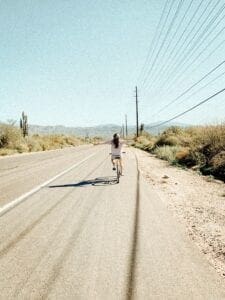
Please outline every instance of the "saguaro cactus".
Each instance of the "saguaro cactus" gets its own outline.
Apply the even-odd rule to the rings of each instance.
[[[22,118],[20,120],[20,127],[24,138],[27,134],[28,136],[28,119],[24,112],[22,112]]]
[[[144,130],[144,124],[142,123],[140,127],[140,130],[141,136]]]

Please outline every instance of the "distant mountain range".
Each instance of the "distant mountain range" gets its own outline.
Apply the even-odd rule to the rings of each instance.
[[[81,136],[87,136],[91,137],[96,136],[100,136],[106,138],[108,138],[112,136],[116,132],[121,134],[121,126],[120,126],[113,124],[107,124],[105,125],[101,125],[90,127],[68,127],[61,125],[51,126],[33,125],[29,125],[29,129],[30,133],[35,134],[61,134]],[[177,123],[166,125],[160,127],[150,128],[153,126],[159,123],[154,123],[145,125],[145,131],[150,133],[155,134],[159,133],[169,127],[174,126],[187,127],[188,125],[187,124]],[[128,126],[128,134],[135,134],[136,130],[136,126]]]

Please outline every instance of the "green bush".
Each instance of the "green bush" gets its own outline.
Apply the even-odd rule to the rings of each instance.
[[[159,157],[167,160],[172,163],[178,163],[189,167],[198,166],[204,174],[211,174],[225,180],[225,128],[225,124],[219,124],[221,125],[203,126],[194,126],[186,128],[181,128],[173,126],[167,129],[156,137],[145,134],[144,136],[140,137],[134,142],[134,146],[147,151],[154,152]]]
[[[173,146],[163,145],[165,146],[156,147],[154,150],[154,154],[155,152],[156,156],[164,160],[166,160],[173,164],[177,163],[178,161],[177,157],[177,153],[181,150],[181,147],[177,146]]]
[[[132,143],[132,147],[133,146],[140,149],[147,151],[152,151],[155,146],[155,140],[157,139],[149,134],[148,136],[146,133],[144,135],[137,138],[136,137],[136,141]]]

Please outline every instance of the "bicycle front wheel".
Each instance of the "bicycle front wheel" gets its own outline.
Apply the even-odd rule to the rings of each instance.
[[[120,174],[120,170],[118,162],[116,165],[117,175],[117,183],[119,183]]]

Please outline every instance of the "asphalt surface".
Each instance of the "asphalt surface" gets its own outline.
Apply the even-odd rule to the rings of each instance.
[[[138,171],[136,158],[131,149],[127,149],[124,158],[125,171],[119,184],[114,183],[115,175],[111,168],[109,156],[109,145],[92,147],[88,146],[0,159],[0,209],[16,198],[55,176],[71,166],[88,157],[94,155],[62,176],[48,184],[0,217],[0,299],[225,299],[224,282],[188,238],[183,227],[171,214],[160,199],[152,190]]]

